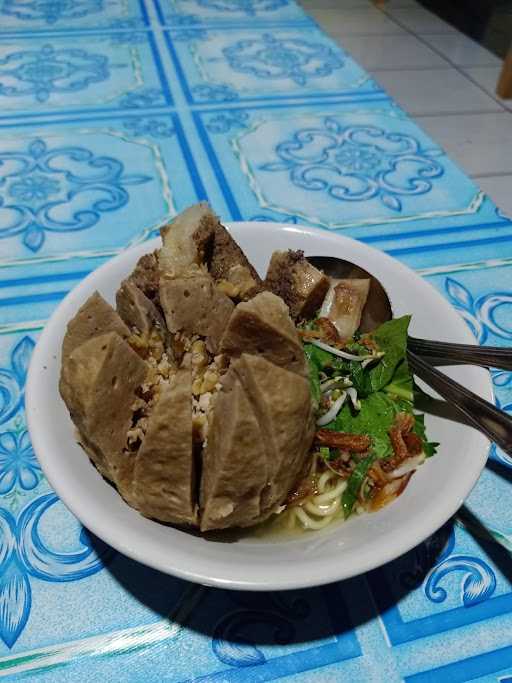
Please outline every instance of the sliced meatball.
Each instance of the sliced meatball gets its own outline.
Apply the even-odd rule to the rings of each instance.
[[[153,302],[130,279],[125,279],[116,294],[116,306],[118,314],[129,328],[135,328],[140,332],[144,334],[150,333],[153,328],[157,327],[165,336],[166,330],[164,318]]]
[[[63,360],[60,382],[60,393],[69,410],[73,421],[94,455],[93,460],[102,474],[116,484],[121,494],[131,502],[131,469],[133,465],[132,458],[124,452],[127,433],[130,427],[133,413],[132,407],[136,399],[136,389],[144,382],[148,366],[116,332],[110,332],[93,338],[80,345]]]
[[[193,452],[192,431],[191,369],[183,369],[178,371],[169,384],[162,389],[158,400],[150,415],[146,433],[141,446],[135,458],[134,473],[134,495],[138,509],[144,515],[161,521],[179,524],[197,524],[197,512],[196,471]]]
[[[95,336],[101,335],[111,331],[117,333],[121,338],[126,339],[130,336],[130,331],[116,311],[105,300],[99,293],[95,291],[80,308],[75,316],[68,324],[62,347],[63,360],[77,347]]]
[[[289,315],[288,308],[280,298],[269,292],[262,292],[249,301],[238,304],[233,312],[220,341],[220,352],[225,353],[230,356],[237,357],[244,353],[258,354],[275,364],[288,369],[302,375],[307,375],[307,366],[303,348],[296,329]]]
[[[209,350],[215,353],[218,348],[218,344],[234,308],[233,302],[224,294],[217,289],[209,275],[195,277],[161,280],[160,294],[162,307],[165,315],[167,326],[171,333],[182,332],[190,336],[197,334],[206,337]]]
[[[314,436],[313,408],[308,380],[284,368],[276,366],[260,356],[245,354],[232,364],[232,369],[237,373],[254,409],[260,428],[261,438],[265,445],[269,466],[267,487],[264,492],[261,506],[263,515],[281,505],[303,471]]]
[[[268,459],[260,434],[260,427],[250,402],[240,382],[233,372],[229,371],[223,381],[223,386],[216,397],[210,421],[207,444],[203,454],[203,460],[200,497],[201,511],[201,531],[234,527],[244,527],[253,525],[261,519],[261,496],[268,479]]]

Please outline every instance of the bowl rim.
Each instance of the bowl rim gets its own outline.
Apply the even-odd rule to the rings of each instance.
[[[59,477],[57,468],[52,468],[45,457],[44,435],[47,428],[40,424],[35,398],[37,394],[36,387],[45,354],[62,325],[63,312],[74,306],[74,310],[84,302],[90,286],[103,274],[134,255],[148,253],[160,245],[160,238],[155,238],[121,252],[93,271],[68,293],[53,312],[40,335],[30,361],[25,390],[25,408],[27,424],[34,450],[46,478],[64,504],[83,525],[99,538],[128,557],[160,571],[200,584],[224,588],[256,591],[296,589],[322,585],[361,574],[390,562],[425,540],[453,516],[474,487],[486,462],[490,445],[483,435],[475,461],[480,457],[480,462],[466,476],[460,495],[449,498],[441,509],[433,510],[422,518],[422,523],[415,528],[415,533],[403,535],[378,553],[372,553],[370,548],[360,554],[354,569],[343,571],[343,563],[323,565],[318,576],[316,572],[307,575],[297,572],[291,576],[267,578],[263,580],[245,579],[232,573],[203,568],[201,561],[190,566],[174,566],[161,558],[149,557],[128,539],[115,536],[115,528],[104,526],[88,512],[87,508],[95,509],[65,488]],[[379,259],[400,271],[405,276],[419,280],[435,294],[440,304],[452,318],[457,315],[455,310],[443,296],[428,282],[408,267],[385,253],[344,235],[325,233],[313,227],[267,222],[238,221],[224,223],[227,228],[243,231],[244,227],[257,225],[259,231],[272,230],[310,234],[321,243],[325,237],[337,239],[341,247],[344,242],[358,245],[358,250]],[[489,372],[482,370],[479,393],[488,400],[494,400],[492,380]],[[460,317],[460,341],[475,344],[475,339]]]

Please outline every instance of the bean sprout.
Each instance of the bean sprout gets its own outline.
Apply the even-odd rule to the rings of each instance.
[[[320,387],[322,393],[325,393],[327,390],[335,388],[346,388],[352,386],[352,383],[348,378],[342,377],[334,377],[336,378],[329,379],[325,381],[321,382]]]
[[[346,360],[349,360],[358,362],[362,362],[366,360],[373,360],[382,357],[383,353],[379,353],[372,355],[368,354],[368,355],[361,356],[346,352],[314,339],[311,343],[321,349]]]
[[[361,409],[361,405],[359,399],[358,401],[358,396],[357,392],[355,388],[351,387],[352,388],[347,388],[346,392],[348,395],[355,410],[359,411]]]
[[[344,391],[339,398],[334,401],[329,409],[321,416],[317,420],[317,426],[324,426],[328,424],[334,420],[338,414],[342,407],[345,401],[348,393]]]

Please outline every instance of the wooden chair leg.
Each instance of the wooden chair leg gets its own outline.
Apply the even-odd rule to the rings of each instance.
[[[512,46],[508,52],[503,64],[497,85],[496,92],[498,96],[504,99],[512,98]]]

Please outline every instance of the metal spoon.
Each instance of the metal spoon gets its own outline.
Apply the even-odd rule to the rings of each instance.
[[[469,423],[502,449],[507,454],[512,455],[512,417],[434,368],[416,354],[415,342],[436,346],[436,342],[425,342],[408,337],[408,360],[412,371],[447,401],[465,415]],[[392,318],[391,302],[380,282],[365,270],[349,262],[333,257],[308,257],[309,261],[327,275],[338,278],[370,278],[371,282],[367,303],[363,311],[360,329],[366,332],[370,331],[380,324]],[[497,361],[493,353],[494,349],[487,348],[489,355],[483,363],[483,357],[477,357],[471,354],[477,347],[466,345],[442,343],[443,350],[447,347],[454,355],[450,357],[459,362],[512,369],[511,354],[506,358],[508,365]],[[455,356],[454,346],[462,351],[464,358]]]
[[[408,350],[408,360],[411,370],[447,401],[453,405],[464,414],[471,425],[482,433],[491,441],[495,443],[508,455],[512,455],[512,417],[489,402],[483,399],[443,373],[434,368],[414,353]]]
[[[512,371],[512,350],[499,347],[484,347],[473,345],[426,340],[408,336],[408,349],[414,353],[426,358],[433,364],[441,365],[452,364],[470,364]],[[391,305],[388,295],[379,281],[364,269],[350,262],[334,257],[321,257],[314,256],[306,258],[310,263],[330,277],[344,279],[359,278],[370,279],[370,289],[367,302],[363,310],[360,328],[362,332],[369,332],[393,317]]]

